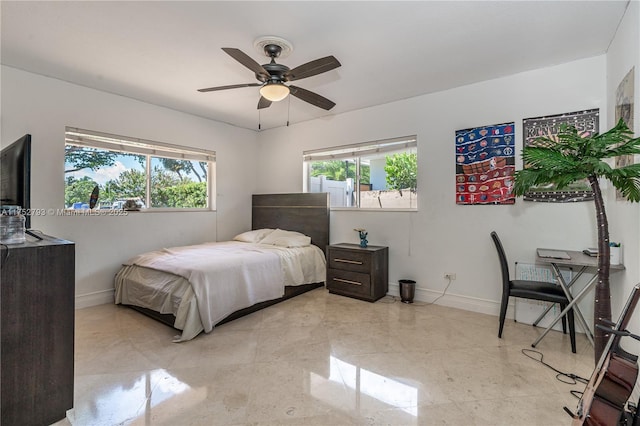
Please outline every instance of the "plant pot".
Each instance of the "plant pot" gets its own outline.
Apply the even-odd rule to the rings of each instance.
[[[399,282],[399,289],[401,300],[401,302],[406,303],[413,303],[413,299],[415,294],[415,287],[416,283],[414,280],[402,279]]]

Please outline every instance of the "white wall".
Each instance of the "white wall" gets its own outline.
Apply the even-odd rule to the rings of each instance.
[[[607,53],[607,102],[610,113],[607,122],[607,128],[612,127],[615,123],[616,90],[621,81],[633,67],[635,67],[634,86],[634,129],[636,137],[640,137],[640,2],[636,1],[630,3],[621,23]],[[627,269],[623,280],[611,283],[612,303],[612,317],[616,321],[633,286],[640,281],[640,204],[616,201],[614,192],[609,190],[607,211],[611,235],[622,240],[624,262]],[[634,330],[637,334],[640,321],[636,320]],[[640,158],[635,158],[636,163],[640,162]],[[640,314],[636,314],[634,318],[639,318]],[[637,344],[636,349],[640,348]]]
[[[443,291],[447,282],[443,277],[443,272],[455,272],[457,277],[440,303],[493,314],[497,313],[501,290],[497,256],[489,236],[490,231],[498,230],[511,262],[535,262],[535,247],[560,247],[579,250],[596,244],[595,210],[592,202],[569,204],[549,204],[518,201],[512,206],[464,206],[455,204],[455,175],[454,134],[457,129],[514,121],[516,125],[517,168],[521,168],[522,118],[600,107],[601,127],[607,123],[606,84],[606,58],[600,56],[553,67],[515,75],[335,116],[262,132],[260,136],[260,191],[300,191],[302,187],[302,150],[416,134],[418,139],[419,175],[419,212],[393,212],[333,211],[331,215],[331,242],[358,242],[354,227],[365,227],[369,232],[369,243],[390,246],[390,282],[396,285],[399,278],[410,278],[417,281],[416,299],[431,300]]]
[[[250,205],[256,179],[255,157],[246,154],[255,151],[257,136],[254,132],[160,107],[3,66],[1,72],[1,142],[6,145],[26,133],[32,134],[32,208],[62,208],[64,201],[64,126],[70,126],[213,150],[217,151],[217,211],[169,213],[132,213],[125,217],[65,217],[49,216],[32,218],[32,228],[76,243],[76,307],[113,301],[113,277],[122,262],[135,254],[164,247],[227,239],[250,227]]]

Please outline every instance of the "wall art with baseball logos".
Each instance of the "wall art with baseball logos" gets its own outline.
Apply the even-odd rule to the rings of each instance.
[[[465,205],[484,204],[515,204],[515,196],[512,191],[513,187],[513,177],[515,170],[515,124],[512,122],[455,131],[456,167],[456,203]]]

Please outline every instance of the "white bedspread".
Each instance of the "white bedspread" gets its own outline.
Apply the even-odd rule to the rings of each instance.
[[[197,302],[197,307],[204,332],[210,332],[215,324],[234,312],[263,301],[279,298],[284,295],[284,286],[298,285],[325,281],[325,260],[322,250],[315,246],[296,248],[285,248],[277,246],[230,241],[164,249],[139,255],[128,260],[124,265],[135,265],[171,273],[183,277],[189,281]]]

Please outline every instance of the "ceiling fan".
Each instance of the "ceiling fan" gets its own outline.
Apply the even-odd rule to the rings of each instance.
[[[284,65],[276,63],[274,59],[279,58],[284,48],[291,51],[291,44],[285,45],[279,41],[285,41],[278,38],[278,41],[270,40],[263,45],[264,54],[271,59],[270,63],[261,65],[239,49],[233,48],[223,48],[221,49],[247,68],[254,72],[256,79],[261,83],[251,83],[230,85],[199,89],[198,92],[206,92],[248,87],[260,87],[260,97],[257,108],[262,109],[267,108],[273,103],[284,99],[290,94],[321,109],[329,110],[335,106],[334,102],[314,92],[286,83],[320,74],[334,69],[341,66],[340,62],[333,56],[329,56],[312,61],[291,69]]]

